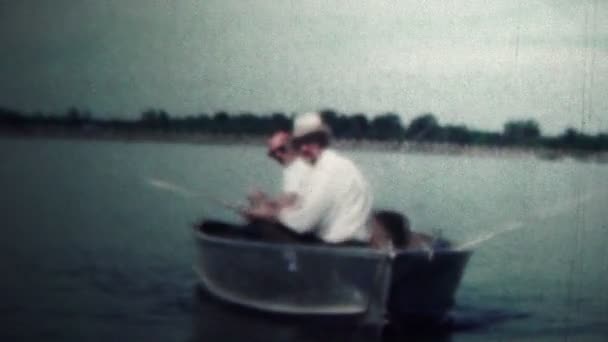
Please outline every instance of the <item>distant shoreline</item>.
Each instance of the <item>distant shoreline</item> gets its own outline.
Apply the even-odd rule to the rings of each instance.
[[[608,152],[594,152],[574,150],[562,150],[537,147],[507,147],[468,145],[461,145],[446,143],[380,141],[335,139],[332,144],[339,149],[378,152],[396,152],[416,154],[455,156],[463,155],[478,157],[523,158],[536,158],[550,161],[571,158],[585,162],[608,163]],[[0,130],[0,139],[10,138],[75,140],[131,142],[170,143],[204,145],[250,145],[264,146],[267,137],[253,135],[207,134],[195,133],[191,134],[179,133],[122,132],[96,131],[68,131],[30,130],[25,131],[7,130]]]

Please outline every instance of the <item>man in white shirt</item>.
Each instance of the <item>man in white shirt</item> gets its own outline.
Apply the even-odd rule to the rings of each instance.
[[[272,135],[268,142],[268,155],[283,166],[283,180],[282,193],[292,195],[297,194],[302,188],[307,178],[311,168],[311,166],[299,158],[291,143],[291,137],[289,133],[284,131],[280,131]]]
[[[368,243],[370,238],[369,221],[372,204],[372,195],[368,184],[356,166],[348,159],[328,148],[330,136],[329,128],[323,123],[318,113],[309,113],[296,117],[294,124],[293,139],[292,143],[299,156],[313,166],[307,181],[299,195],[299,200],[296,205],[283,207],[277,211],[263,210],[253,214],[254,217],[273,220],[280,223],[298,234],[304,234],[311,233],[324,242],[333,243],[347,243],[351,242]]]
[[[310,165],[299,158],[296,152],[291,145],[291,137],[289,133],[285,131],[278,131],[271,136],[267,142],[268,150],[268,156],[276,161],[283,167],[282,192],[277,198],[273,200],[265,193],[258,191],[254,191],[248,196],[252,206],[260,205],[264,201],[272,201],[279,206],[286,206],[295,204],[299,193],[306,182],[311,169]]]

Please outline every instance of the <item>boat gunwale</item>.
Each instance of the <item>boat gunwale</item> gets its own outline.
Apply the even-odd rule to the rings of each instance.
[[[255,247],[273,250],[284,250],[287,248],[299,250],[330,252],[333,254],[348,256],[360,256],[369,258],[386,257],[393,259],[400,255],[405,255],[434,257],[436,255],[467,254],[473,254],[473,249],[441,249],[433,250],[431,255],[428,250],[421,249],[413,250],[407,250],[401,249],[393,251],[381,250],[365,246],[336,246],[329,244],[311,244],[289,243],[283,243],[229,238],[217,236],[196,229],[193,231],[197,240],[207,241],[218,244],[236,247],[240,245],[246,247]]]

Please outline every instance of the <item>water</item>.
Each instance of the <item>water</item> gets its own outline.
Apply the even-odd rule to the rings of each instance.
[[[0,209],[3,237],[0,241],[0,312],[2,341],[131,341],[135,340],[168,341],[226,340],[231,341],[307,341],[355,339],[374,340],[363,332],[343,327],[341,322],[312,323],[277,319],[233,308],[196,293],[192,268],[195,252],[188,225],[203,216],[233,220],[239,219],[230,211],[223,208],[214,199],[238,203],[251,186],[276,191],[280,169],[265,157],[262,147],[5,139],[0,140]],[[448,328],[423,338],[441,341],[529,340],[605,341],[608,337],[608,272],[608,216],[605,212],[608,198],[608,166],[570,161],[548,162],[530,158],[492,158],[347,151],[370,179],[378,206],[404,210],[411,219],[416,230],[441,231],[444,236],[476,248],[458,293],[457,305]],[[160,180],[189,190],[188,194],[152,185],[150,179]],[[427,334],[420,328],[412,333]]]

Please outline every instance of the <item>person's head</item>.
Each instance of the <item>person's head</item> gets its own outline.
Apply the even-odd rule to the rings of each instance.
[[[295,118],[292,136],[293,140],[292,140],[294,148],[299,156],[313,163],[314,163],[323,151],[323,150],[329,146],[331,132],[328,126],[323,121],[320,114],[315,112],[301,114]]]
[[[410,223],[406,216],[394,211],[383,210],[374,212],[373,217],[372,244],[377,247],[384,246],[391,242],[394,247],[403,247],[407,245],[411,237]]]
[[[296,157],[296,153],[292,148],[290,142],[291,138],[289,133],[285,131],[278,131],[269,138],[267,142],[268,152],[268,156],[274,159],[282,165],[286,165],[290,163]]]

